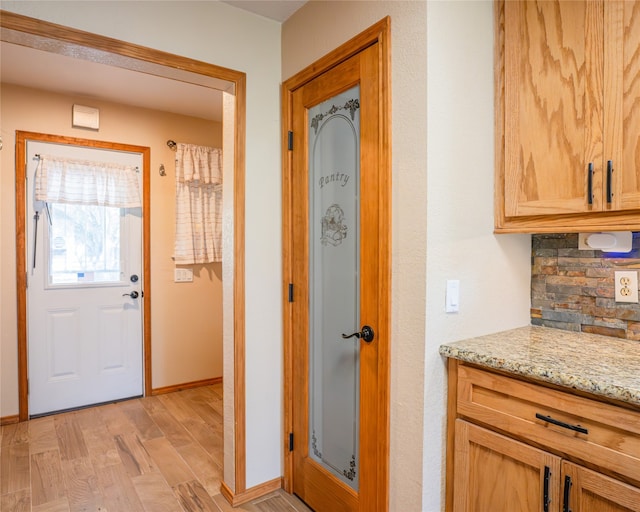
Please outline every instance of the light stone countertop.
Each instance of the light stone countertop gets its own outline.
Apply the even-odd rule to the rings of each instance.
[[[635,341],[604,336],[536,326],[528,326],[511,330],[441,345],[439,351],[444,356],[529,378],[587,392],[640,406],[640,341]]]

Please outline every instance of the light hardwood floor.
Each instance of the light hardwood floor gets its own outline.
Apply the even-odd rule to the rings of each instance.
[[[195,511],[218,512],[236,511],[259,512],[310,512],[297,498],[279,491],[236,509],[232,508],[219,493],[222,470],[222,385],[215,385],[101,406],[41,418],[0,428],[0,512],[190,512]]]

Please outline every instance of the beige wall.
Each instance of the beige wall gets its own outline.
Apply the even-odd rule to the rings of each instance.
[[[283,79],[287,78],[386,16],[391,15],[392,81],[392,163],[393,171],[392,240],[392,303],[390,511],[421,511],[422,479],[422,446],[423,424],[423,386],[425,321],[426,186],[426,3],[421,1],[310,1],[282,25],[282,57]]]
[[[194,283],[173,283],[174,264],[172,260],[175,204],[174,153],[165,145],[168,140],[221,147],[221,123],[77,97],[65,96],[6,84],[2,84],[1,109],[1,122],[3,138],[0,211],[2,243],[0,261],[1,327],[0,338],[1,360],[1,390],[0,417],[18,413],[17,386],[15,255],[15,197],[14,162],[15,131],[19,130],[147,146],[151,148],[151,228],[152,352],[152,386],[156,388],[222,376],[222,312],[221,263],[194,266]],[[71,127],[71,107],[74,102],[100,108],[100,128],[98,132]],[[159,176],[159,164],[164,164],[167,176]]]
[[[443,504],[441,489],[444,484],[445,383],[446,373],[444,363],[437,350],[440,344],[529,324],[531,236],[527,235],[493,235],[494,142],[493,3],[489,0],[427,1],[427,242],[427,303],[425,363],[423,478],[423,511],[438,511]],[[460,309],[458,313],[446,313],[443,306],[447,279],[460,279]]]

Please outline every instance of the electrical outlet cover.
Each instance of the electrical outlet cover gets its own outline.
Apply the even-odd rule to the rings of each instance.
[[[615,302],[638,303],[638,271],[615,271],[614,274]]]

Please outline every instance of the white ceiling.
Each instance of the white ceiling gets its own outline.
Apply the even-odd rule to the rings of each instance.
[[[178,76],[173,79],[158,76],[153,69],[142,72],[101,64],[80,58],[71,57],[33,48],[7,41],[4,32],[0,48],[0,78],[2,82],[77,96],[91,106],[91,100],[107,101],[212,120],[221,121],[221,90],[226,88],[224,83],[204,83],[195,76]],[[283,1],[261,0],[223,0],[226,4],[281,22],[302,6],[307,0],[287,0]]]
[[[304,4],[308,1],[306,0],[222,0],[223,2],[231,5],[280,22],[284,22],[288,18]]]

